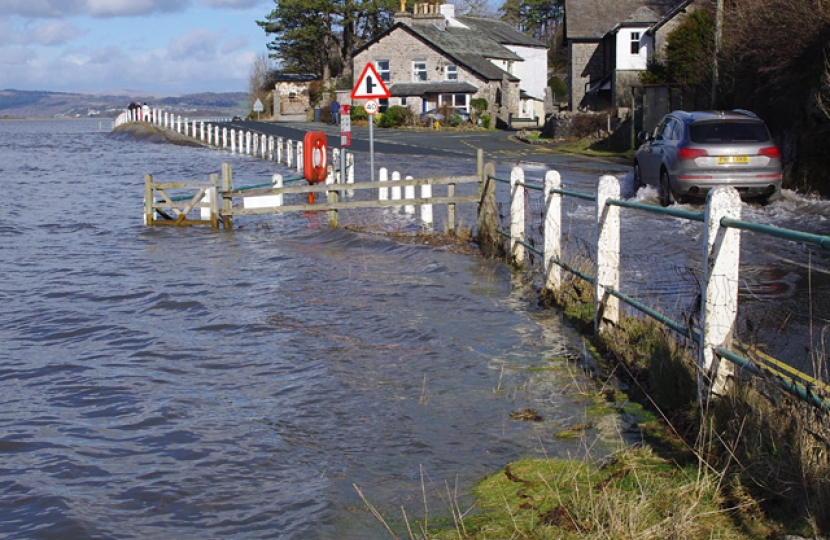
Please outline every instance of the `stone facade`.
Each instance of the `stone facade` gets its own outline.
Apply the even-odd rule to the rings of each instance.
[[[519,84],[514,81],[487,81],[477,76],[463,65],[459,65],[451,59],[404,30],[400,28],[395,30],[373,43],[356,55],[353,62],[354,73],[361,74],[367,63],[372,62],[377,69],[379,61],[389,61],[389,80],[384,82],[389,87],[396,83],[439,83],[448,82],[445,76],[445,67],[451,65],[456,66],[457,78],[454,82],[471,84],[479,89],[468,98],[483,98],[487,100],[489,108],[488,112],[492,118],[499,118],[506,122],[510,113],[518,116],[519,106]],[[427,94],[423,96],[392,97],[389,101],[389,105],[405,105],[417,114],[438,107],[437,94]],[[413,62],[426,62],[426,81],[414,79]],[[469,99],[465,105],[469,108]]]
[[[571,88],[569,105],[572,110],[589,107],[589,101],[586,95],[588,87],[592,81],[598,81],[605,73],[605,64],[601,49],[596,42],[585,42],[573,41],[568,44],[569,54],[569,76]]]

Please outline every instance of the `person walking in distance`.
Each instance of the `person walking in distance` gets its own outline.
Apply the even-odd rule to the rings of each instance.
[[[335,98],[331,103],[330,109],[331,115],[331,124],[336,125],[339,123],[340,105]]]

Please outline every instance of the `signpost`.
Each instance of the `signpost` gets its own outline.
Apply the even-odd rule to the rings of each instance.
[[[340,125],[341,123],[341,146],[344,147],[350,146],[351,142],[351,132],[350,109],[350,105],[342,105],[340,111],[341,109]]]
[[[253,106],[253,110],[258,113],[257,114],[257,118],[259,122],[260,119],[260,113],[264,111],[264,107],[263,104],[259,98],[258,98],[254,104]]]
[[[374,149],[373,132],[374,116],[379,110],[379,106],[378,99],[387,99],[391,96],[389,91],[372,63],[371,62],[366,64],[352,91],[351,96],[352,99],[367,99],[363,107],[369,116],[370,159],[371,177],[371,181],[374,182]]]

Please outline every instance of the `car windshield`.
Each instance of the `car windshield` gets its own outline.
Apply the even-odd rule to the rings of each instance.
[[[700,122],[691,124],[689,131],[691,141],[700,144],[719,144],[753,142],[767,142],[770,138],[764,123],[753,121],[717,121],[715,122]]]

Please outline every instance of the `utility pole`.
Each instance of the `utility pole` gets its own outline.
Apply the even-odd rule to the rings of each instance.
[[[724,2],[721,0],[717,0],[716,9],[715,34],[714,39],[714,47],[712,67],[713,71],[712,76],[711,103],[711,109],[715,110],[717,101],[717,91],[719,79],[719,73],[718,60],[722,35],[722,15]]]

